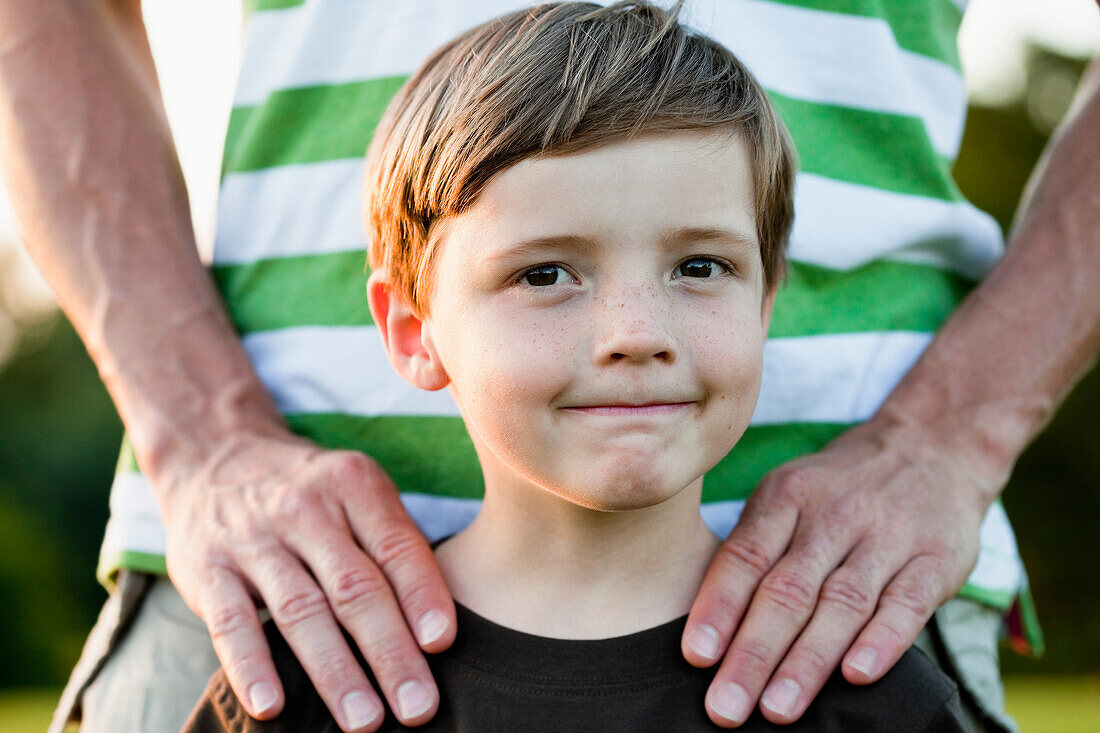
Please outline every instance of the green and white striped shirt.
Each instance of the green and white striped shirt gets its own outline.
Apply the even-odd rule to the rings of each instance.
[[[778,296],[767,344],[759,406],[741,443],[705,477],[703,516],[718,535],[728,534],[753,487],[773,466],[818,449],[848,427],[869,417],[925,348],[937,328],[1004,250],[997,223],[966,201],[950,175],[965,123],[966,95],[955,41],[965,0],[688,0],[684,20],[730,47],[758,78],[793,135],[800,158],[789,280]],[[430,539],[457,531],[476,514],[483,484],[474,451],[449,394],[417,391],[392,372],[372,323],[364,293],[365,236],[361,225],[363,153],[391,94],[435,47],[478,22],[527,4],[519,0],[254,0],[246,25],[246,48],[226,141],[213,272],[249,356],[293,429],[325,446],[358,449],[376,458],[401,488],[406,505]],[[164,533],[151,491],[126,450],[110,498],[112,512],[98,568],[104,580],[120,566],[164,573]],[[1006,609],[1026,582],[1010,526],[999,503],[994,505],[982,525],[980,559],[962,594]]]

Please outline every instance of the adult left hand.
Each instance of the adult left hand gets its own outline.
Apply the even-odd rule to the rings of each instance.
[[[1007,481],[1008,473],[962,453],[960,448],[910,424],[878,417],[843,434],[821,451],[779,467],[766,476],[747,503],[738,524],[714,557],[690,614],[681,645],[687,661],[702,668],[723,659],[706,698],[707,713],[715,724],[733,728],[746,720],[759,700],[762,715],[774,724],[797,721],[843,658],[843,675],[853,684],[870,683],[882,677],[911,645],[936,608],[960,589],[978,559],[979,530],[985,511]]]
[[[1074,101],[1027,185],[1005,255],[938,330],[932,343],[871,420],[842,434],[822,451],[780,467],[764,479],[746,505],[740,521],[713,560],[684,630],[683,653],[690,663],[704,667],[723,659],[706,699],[708,713],[716,724],[732,728],[745,720],[762,696],[761,711],[768,720],[782,724],[799,718],[838,664],[850,682],[869,683],[881,678],[912,643],[937,606],[958,592],[976,561],[981,519],[1007,480],[1016,459],[1100,353],[1100,211],[1095,194],[1100,185],[1100,58],[1087,68]]]

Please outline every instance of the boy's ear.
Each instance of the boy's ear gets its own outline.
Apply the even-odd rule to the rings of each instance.
[[[396,293],[383,272],[376,270],[369,276],[367,287],[368,302],[373,319],[379,331],[389,360],[397,372],[412,385],[424,390],[433,391],[446,387],[450,381],[436,350],[427,325],[402,295]]]

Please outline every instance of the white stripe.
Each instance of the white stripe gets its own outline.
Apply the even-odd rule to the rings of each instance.
[[[950,65],[899,47],[887,20],[785,5],[769,0],[697,0],[689,5],[688,21],[732,50],[764,87],[784,95],[813,102],[916,117],[921,118],[934,148],[943,156],[954,159],[961,143],[968,97],[962,75]]]
[[[107,526],[101,552],[101,563],[112,562],[119,552],[126,551],[163,555],[166,547],[165,531],[160,519],[158,505],[147,480],[141,473],[126,471],[116,475],[111,488],[110,503],[111,516]]]
[[[750,424],[757,425],[802,422],[849,423],[864,421],[874,413],[931,341],[932,334],[897,331],[842,334],[770,339],[766,342],[760,398]]]
[[[479,511],[482,503],[480,499],[454,498],[408,492],[400,495],[406,509],[430,543],[463,530],[472,521]]]
[[[996,221],[967,202],[954,202],[887,191],[800,172],[797,177],[795,193],[796,214],[789,253],[792,260],[845,271],[884,256],[943,267],[971,277],[981,277],[1003,253],[1003,239]],[[223,181],[219,204],[218,231],[214,252],[215,264],[243,264],[270,258],[366,250],[362,216],[363,162],[358,158],[287,166],[251,172],[228,174]]]
[[[134,471],[122,471],[115,476],[112,484],[110,498],[110,509],[112,514],[124,513],[129,516],[145,519],[157,519],[159,515],[159,507],[147,480],[141,473]]]
[[[973,585],[989,590],[1013,593],[1018,592],[1023,580],[1023,570],[1015,538],[1007,516],[1000,503],[994,503],[989,509],[981,525],[980,534],[980,549],[978,561],[967,582]]]
[[[1000,227],[994,219],[968,202],[951,202],[919,196],[902,194],[827,178],[801,172],[796,179],[795,200],[796,215],[789,248],[789,257],[794,260],[842,270],[853,269],[883,256],[946,268],[974,278],[982,277],[1003,254],[1004,246]]]
[[[700,510],[704,521],[715,535],[722,539],[727,537],[739,520],[745,504],[745,500],[729,500],[706,503],[702,504]]]
[[[108,524],[100,556],[109,562],[124,550],[163,556],[166,546],[164,529],[155,511],[156,503],[148,483],[141,474],[126,472],[116,476],[111,495],[112,516]],[[1015,539],[1002,506],[996,502],[990,508],[981,526],[979,559],[967,582],[988,590],[1013,593],[1018,590],[1023,577]],[[430,542],[458,532],[471,522],[481,507],[481,500],[406,493],[401,496],[406,509]],[[703,504],[700,510],[705,522],[718,537],[725,538],[739,519],[745,501],[731,500]]]
[[[166,549],[165,530],[159,518],[147,519],[139,517],[121,515],[112,515],[107,523],[101,553],[101,564],[112,562],[119,552],[127,551],[164,556]]]
[[[967,95],[961,74],[949,65],[900,48],[886,20],[789,6],[766,0],[697,0],[690,4],[685,20],[731,48],[766,88],[800,99],[918,117],[923,121],[935,149],[953,159],[961,140]],[[248,44],[234,103],[236,107],[262,104],[273,91],[411,74],[432,50],[464,30],[491,17],[530,4],[513,0],[485,0],[475,3],[446,0],[310,0],[298,8],[272,13],[253,13],[247,27]]]
[[[446,0],[308,0],[299,7],[272,13],[252,13],[245,27],[246,49],[233,106],[250,106],[263,103],[271,92],[283,89],[353,82],[368,79],[411,74],[432,51],[461,32],[495,16],[526,6],[531,3],[514,0],[479,0],[475,3]],[[260,49],[260,54],[250,54],[251,49]]]
[[[288,414],[337,412],[360,416],[394,415],[461,416],[448,391],[427,392],[414,388],[395,373],[386,356],[376,326],[355,327],[304,327],[252,333],[241,340],[261,379],[271,392],[281,412]]]
[[[228,174],[223,181],[218,200],[218,221],[213,264],[236,264],[269,258],[359,250],[365,252],[365,239],[363,219],[363,190],[364,160],[357,158],[318,163],[277,167],[254,172]]]
[[[425,392],[408,385],[390,367],[375,326],[354,327],[304,327],[252,333],[242,339],[245,349],[283,414],[341,413],[359,416],[398,415],[461,416],[448,391]],[[753,424],[781,424],[791,422],[850,423],[867,419],[922,352],[932,335],[907,332],[873,332],[805,337],[769,339],[765,348],[763,384]]]

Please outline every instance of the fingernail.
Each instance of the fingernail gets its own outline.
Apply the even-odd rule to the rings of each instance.
[[[399,711],[401,718],[406,720],[417,717],[429,709],[432,703],[432,699],[427,687],[416,681],[407,681],[399,686],[396,691]]]
[[[877,659],[877,653],[873,647],[862,647],[852,655],[848,662],[848,666],[860,672],[869,677],[873,675]]]
[[[446,616],[442,613],[436,610],[431,610],[423,615],[417,623],[417,634],[418,640],[421,645],[427,645],[441,637],[448,627],[448,621]]]
[[[360,691],[353,691],[344,696],[342,700],[342,706],[349,728],[359,728],[364,727],[374,721],[382,711],[377,703],[373,701],[364,693]]]
[[[692,631],[688,636],[686,640],[686,645],[693,651],[700,656],[707,659],[716,659],[719,653],[720,641],[720,637],[716,629],[708,625],[701,625]]]
[[[277,700],[277,695],[272,685],[265,682],[259,682],[250,686],[248,694],[250,703],[254,714],[261,714],[274,706]]]
[[[747,693],[741,686],[735,683],[723,683],[710,695],[709,704],[713,712],[731,722],[740,724],[748,717],[750,701]]]
[[[800,685],[791,679],[783,679],[769,686],[765,692],[762,700],[762,704],[777,714],[786,717],[792,715],[801,691]]]

